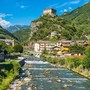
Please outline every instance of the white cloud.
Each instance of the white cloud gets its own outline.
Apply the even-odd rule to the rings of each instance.
[[[62,10],[59,12],[64,12]]]
[[[18,7],[22,9],[23,9],[29,6],[21,5],[20,3],[16,3],[16,7]]]
[[[65,3],[57,6],[56,8],[60,8],[65,6],[69,3],[67,2],[65,2]]]
[[[71,1],[70,4],[77,4],[81,1],[79,0],[73,0],[75,1]]]
[[[5,28],[10,26],[12,24],[8,21],[4,20],[1,18],[0,19],[0,25]]]
[[[19,7],[23,9],[24,8],[26,8],[26,6],[22,5]]]
[[[58,6],[59,3],[55,3],[57,4],[53,4],[48,7],[54,7]]]
[[[72,8],[73,7],[69,7],[67,8],[71,10]]]
[[[2,18],[8,16],[12,16],[12,14],[6,14],[0,13],[0,18]]]
[[[63,6],[68,6],[69,7],[71,5],[75,4],[79,4],[81,0],[70,0],[72,1],[68,1],[62,4],[59,3],[61,2],[54,4],[53,4],[48,7],[53,7],[57,9],[60,8],[65,7]],[[89,0],[85,0],[83,1],[87,1]],[[69,8],[67,9],[71,9],[73,8]]]
[[[10,22],[3,19],[4,18],[7,16],[12,16],[12,14],[6,14],[0,13],[0,25],[5,28],[10,26],[12,24]]]
[[[28,7],[29,6],[22,5],[18,5],[19,8],[24,9]]]
[[[64,12],[67,12],[67,9],[64,9]]]

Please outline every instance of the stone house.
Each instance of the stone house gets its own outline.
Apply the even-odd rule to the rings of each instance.
[[[59,33],[57,31],[53,31],[52,33],[51,31],[51,38],[52,38]]]
[[[0,39],[0,41],[4,41],[6,44],[11,46],[14,47],[14,40],[6,39]]]

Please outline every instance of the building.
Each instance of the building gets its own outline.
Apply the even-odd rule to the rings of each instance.
[[[47,14],[52,16],[56,16],[56,10],[52,8],[48,8],[43,11],[43,15],[47,15]]]
[[[62,50],[61,49],[59,46],[55,46],[53,49],[53,50],[58,51]]]
[[[80,40],[76,41],[76,43],[84,46],[88,46],[89,45],[89,41],[83,40]]]
[[[75,44],[75,41],[69,40],[62,40],[60,41],[62,46],[64,47],[68,47]]]
[[[14,47],[14,40],[6,39],[0,39],[0,41],[4,41],[6,44],[11,46]]]
[[[52,33],[51,31],[51,38],[52,38],[59,33],[57,31],[53,31]]]
[[[41,52],[45,49],[48,51],[52,51],[52,49],[55,45],[55,43],[51,43],[50,41],[39,41],[35,43],[34,46],[34,51],[37,52]]]
[[[40,50],[40,46],[39,43],[35,43],[34,46],[34,51],[37,52]]]
[[[88,41],[80,40],[75,41],[71,40],[62,40],[60,41],[59,41],[55,43],[53,43],[49,41],[38,41],[35,43],[34,44],[34,51],[37,53],[43,53],[41,52],[45,49],[49,52],[51,52],[55,50],[56,51],[69,52],[69,47],[77,43],[78,44],[86,46],[90,43]]]

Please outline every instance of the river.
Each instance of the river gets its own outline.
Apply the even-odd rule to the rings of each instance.
[[[50,63],[46,62],[42,62],[39,58],[36,58],[32,56],[30,56],[29,58],[28,56],[26,63],[22,68],[23,69],[22,73],[26,75],[22,76],[22,78],[25,78],[26,82],[22,83],[21,88],[21,90],[90,90],[90,80],[76,73],[65,68],[58,68],[54,66],[53,67]]]

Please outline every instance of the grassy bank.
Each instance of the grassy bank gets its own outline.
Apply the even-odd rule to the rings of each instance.
[[[47,61],[51,63],[52,64],[53,64],[57,67],[64,67],[69,69],[82,75],[90,79],[90,68],[85,67],[88,66],[88,63],[86,63],[86,58],[82,59],[83,58],[72,58],[68,57],[62,58],[55,58],[47,57],[47,55],[42,55],[41,57],[43,61]],[[86,64],[86,65],[85,66],[85,64]]]
[[[13,79],[17,78],[15,77],[19,75],[20,66],[18,62],[16,61],[7,61],[9,62],[0,63],[0,90],[6,90],[9,86],[9,85]]]
[[[78,68],[73,68],[72,71],[76,72],[88,78],[89,80],[90,78],[90,70],[86,69],[80,69],[80,67],[76,67]]]

